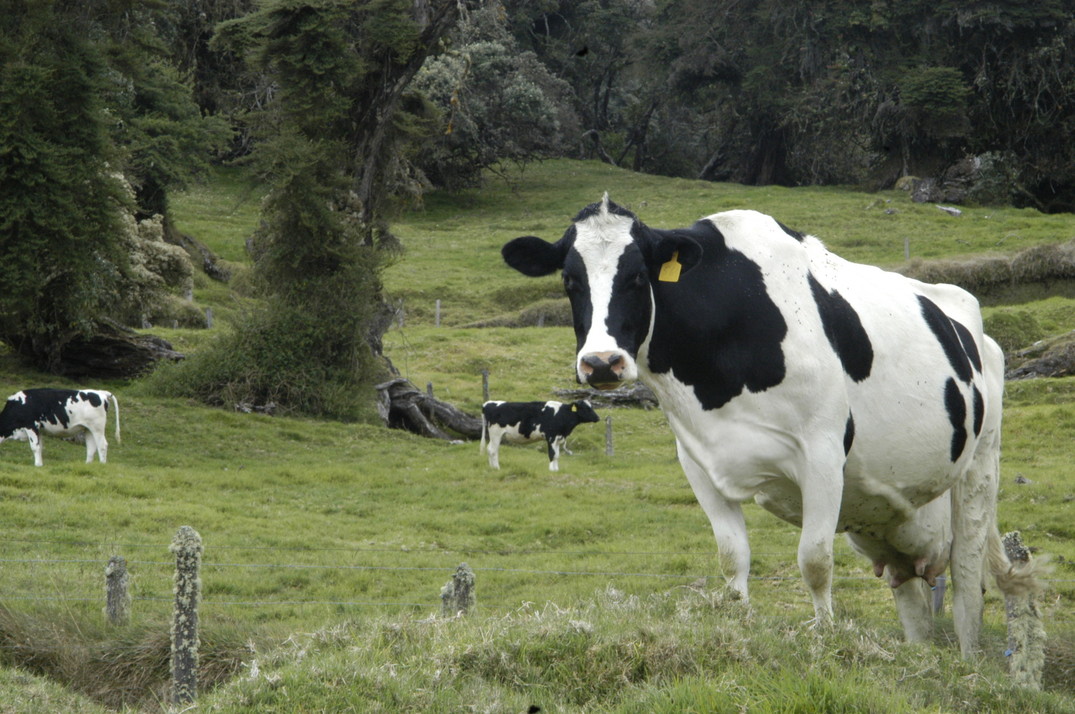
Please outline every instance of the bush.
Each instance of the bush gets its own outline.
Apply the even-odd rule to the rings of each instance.
[[[996,340],[1006,354],[1010,354],[1015,351],[1028,346],[1045,336],[1045,332],[1035,316],[1030,312],[1023,310],[999,310],[984,319],[985,332]]]

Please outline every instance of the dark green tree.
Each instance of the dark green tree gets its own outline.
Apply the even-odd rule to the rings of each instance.
[[[450,51],[429,60],[416,78],[415,87],[440,110],[440,120],[429,148],[416,159],[421,172],[436,186],[451,189],[479,184],[483,172],[504,161],[523,163],[566,153],[575,145],[580,132],[568,83],[553,76],[531,51],[522,51],[506,26],[504,8],[498,3],[490,3],[470,14],[451,38]]]
[[[380,272],[395,243],[386,225],[390,209],[410,191],[413,173],[407,159],[414,141],[424,141],[434,125],[422,113],[426,104],[408,92],[412,78],[454,24],[461,6],[456,0],[417,3],[410,0],[268,0],[254,13],[221,25],[212,47],[242,56],[275,87],[271,102],[252,121],[258,136],[252,160],[271,188],[265,202],[261,225],[253,239],[254,282],[265,305],[242,318],[230,334],[166,377],[168,388],[220,404],[273,402],[279,409],[343,419],[372,418],[376,395],[372,387],[386,370],[379,358],[379,339],[387,324],[382,309]]]
[[[164,59],[166,53],[153,34],[154,21],[168,6],[125,0],[75,2],[2,0],[0,32],[0,248],[0,338],[35,365],[48,371],[87,374],[134,374],[165,351],[123,331],[123,324],[137,321],[168,289],[169,279],[153,271],[165,264],[179,280],[190,273],[174,269],[171,258],[159,249],[151,259],[130,254],[143,242],[135,218],[168,213],[164,190],[179,184],[203,163],[220,126],[203,120],[191,103],[188,90]]]
[[[102,86],[107,69],[104,57],[79,26],[58,22],[46,3],[8,3],[0,38],[0,286],[0,339],[21,354],[29,356],[46,369],[57,370],[63,347],[75,337],[93,333],[98,317],[110,313],[118,298],[116,287],[127,264],[120,242],[120,210],[126,200],[114,167],[121,156],[111,142]]]

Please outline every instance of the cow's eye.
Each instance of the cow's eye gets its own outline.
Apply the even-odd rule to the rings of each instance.
[[[639,272],[634,276],[633,284],[637,287],[644,287],[648,285],[649,281],[648,277],[645,272]]]
[[[576,287],[577,283],[570,275],[564,274],[563,277],[563,282],[565,291],[570,292]]]

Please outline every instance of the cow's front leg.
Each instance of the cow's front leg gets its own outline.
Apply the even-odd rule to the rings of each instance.
[[[547,440],[548,446],[548,455],[550,460],[549,471],[558,471],[558,460],[561,448],[566,440],[561,435]]]
[[[698,501],[709,520],[717,543],[722,568],[728,585],[741,596],[744,602],[749,602],[748,589],[748,580],[750,561],[750,550],[745,521],[740,503],[729,500],[719,493],[712,480],[696,462],[691,458],[677,441],[677,447],[680,463]]]
[[[43,466],[42,447],[42,441],[39,433],[32,429],[26,429],[25,432],[27,440],[28,441],[33,454],[35,466]]]

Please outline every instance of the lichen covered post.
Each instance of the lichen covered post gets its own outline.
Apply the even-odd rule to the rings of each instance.
[[[1006,612],[1008,624],[1008,647],[1006,654],[1009,659],[1012,678],[1016,684],[1034,689],[1040,689],[1044,666],[1044,649],[1046,636],[1035,598],[1037,591],[1007,593],[1005,597]],[[1019,531],[1005,533],[1002,539],[1005,551],[1014,568],[1030,568],[1030,550],[1023,544]]]
[[[197,698],[197,674],[199,639],[198,632],[198,607],[200,599],[201,585],[199,574],[200,564],[203,547],[200,535],[191,526],[182,526],[178,530],[169,549],[176,557],[174,618],[171,633],[172,656],[171,667],[173,686],[173,703],[177,705],[189,704]]]
[[[445,616],[454,616],[458,614],[467,614],[475,605],[476,600],[475,591],[475,578],[474,573],[466,563],[462,563],[457,568],[451,580],[441,588],[442,612]]]
[[[118,556],[111,556],[105,570],[106,582],[106,599],[105,614],[110,625],[125,625],[129,623],[131,598],[129,592],[129,578],[125,558]]]

